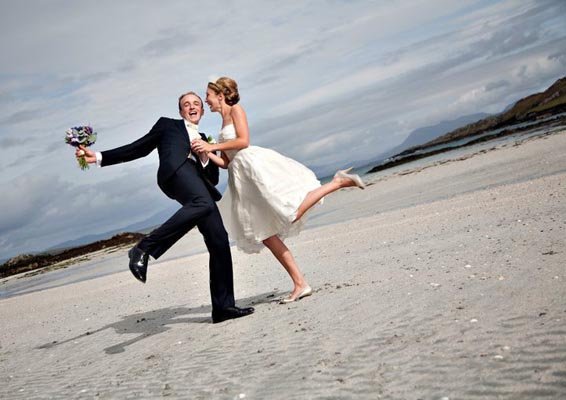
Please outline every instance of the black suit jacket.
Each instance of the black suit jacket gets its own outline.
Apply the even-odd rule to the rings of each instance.
[[[157,148],[159,155],[159,166],[157,176],[158,185],[165,194],[171,197],[167,182],[181,165],[185,162],[191,150],[189,137],[183,120],[179,120],[161,117],[147,134],[139,139],[127,145],[110,150],[102,152],[102,161],[101,166],[107,166],[129,161],[144,157]],[[210,161],[205,169],[200,162],[195,163],[200,172],[209,192],[214,200],[218,201],[221,197],[220,193],[215,187],[219,180],[219,170],[217,165]],[[204,134],[200,133],[203,140],[207,140]]]

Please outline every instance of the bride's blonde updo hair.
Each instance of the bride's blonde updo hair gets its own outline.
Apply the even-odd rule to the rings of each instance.
[[[224,96],[226,104],[232,106],[238,103],[240,99],[238,88],[236,81],[230,78],[226,77],[222,77],[213,82],[209,82],[207,87],[213,90],[218,96],[221,92]]]

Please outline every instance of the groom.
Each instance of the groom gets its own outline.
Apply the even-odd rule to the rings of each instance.
[[[127,145],[110,150],[96,153],[83,147],[77,150],[77,158],[84,151],[86,161],[103,167],[133,160],[146,156],[157,148],[159,155],[159,165],[157,177],[159,187],[167,196],[179,202],[182,206],[171,218],[144,238],[129,251],[129,268],[136,278],[145,283],[149,256],[157,259],[196,225],[203,236],[210,255],[209,266],[213,324],[254,313],[254,308],[239,308],[235,306],[233,283],[232,259],[227,234],[215,202],[222,197],[215,187],[219,179],[218,167],[204,154],[197,154],[191,150],[191,141],[196,138],[201,138],[206,141],[206,136],[198,131],[198,124],[204,112],[202,99],[195,92],[189,92],[180,96],[178,104],[182,120],[177,120],[161,117],[146,135]]]

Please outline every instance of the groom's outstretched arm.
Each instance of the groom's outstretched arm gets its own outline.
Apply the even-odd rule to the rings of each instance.
[[[130,161],[147,156],[152,151],[156,148],[160,137],[163,131],[165,120],[161,117],[147,134],[139,139],[129,144],[114,149],[101,152],[102,157],[101,166],[107,166]]]

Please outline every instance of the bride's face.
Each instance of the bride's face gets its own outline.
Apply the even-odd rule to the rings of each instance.
[[[208,88],[206,92],[206,97],[205,102],[209,105],[211,113],[212,112],[219,112],[221,108],[221,100],[220,96],[215,93],[212,89]]]

